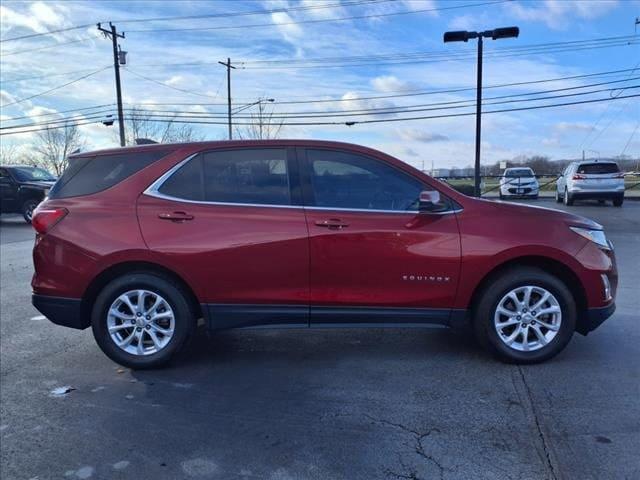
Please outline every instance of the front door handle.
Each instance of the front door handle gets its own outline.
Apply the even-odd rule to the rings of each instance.
[[[181,211],[174,211],[176,212],[164,213],[160,213],[157,217],[163,220],[169,220],[175,222],[181,222],[193,220],[194,216],[185,212]]]
[[[333,219],[321,220],[314,221],[316,226],[339,230],[348,227],[350,223],[346,223],[339,219],[331,218]]]

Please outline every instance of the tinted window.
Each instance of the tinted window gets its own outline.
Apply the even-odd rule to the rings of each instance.
[[[18,180],[23,182],[34,181],[54,181],[57,179],[47,171],[43,169],[35,167],[17,167],[13,169],[14,174]]]
[[[419,195],[424,186],[417,180],[380,161],[352,153],[323,150],[308,150],[307,155],[314,197],[316,206],[353,209],[394,210],[394,211],[417,210]]]
[[[161,186],[159,192],[173,197],[191,200],[202,200],[210,202],[273,205],[291,205],[285,149],[241,149],[233,150],[207,152],[188,162]]]
[[[202,156],[201,155],[191,160],[181,167],[164,182],[158,191],[162,194],[181,199],[197,201],[204,201],[204,194],[202,164]]]
[[[154,162],[168,154],[171,150],[154,150],[147,152],[139,152],[114,155],[104,155],[89,157],[83,157],[70,159],[69,165],[49,193],[49,198],[64,198],[91,194],[99,192],[113,186]]]
[[[610,174],[619,172],[619,166],[615,163],[593,163],[591,164],[583,164],[578,167],[577,173],[582,174]]]

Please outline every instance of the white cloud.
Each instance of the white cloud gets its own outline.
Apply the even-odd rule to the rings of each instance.
[[[52,7],[42,2],[35,2],[30,5],[28,13],[21,13],[4,5],[0,6],[0,21],[4,30],[9,31],[15,28],[25,28],[33,32],[40,33],[53,28],[65,26],[66,22],[64,16],[56,7]]]
[[[399,79],[395,76],[391,75],[386,75],[382,76],[376,77],[370,81],[372,85],[376,91],[384,93],[395,92],[403,92],[417,88],[410,83]]]
[[[543,2],[529,3],[525,4],[518,2],[510,2],[505,5],[509,12],[517,18],[522,20],[544,22],[549,28],[556,29],[565,29],[572,25],[577,19],[591,20],[606,14],[613,9],[617,7],[617,0],[591,0],[587,1],[579,0],[546,0]]]
[[[271,14],[271,18],[274,24],[276,24],[278,30],[282,35],[284,39],[291,43],[296,43],[299,38],[303,35],[303,31],[301,27],[293,22],[293,19],[285,12],[276,12]]]
[[[177,85],[183,82],[184,78],[183,76],[179,75],[174,75],[164,82],[165,84],[173,86]]]
[[[402,128],[398,129],[398,133],[401,139],[407,141],[415,141],[423,143],[442,142],[450,140],[448,136],[442,134],[430,132],[425,129],[411,128]]]

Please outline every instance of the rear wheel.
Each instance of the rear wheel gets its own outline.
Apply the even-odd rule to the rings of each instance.
[[[563,200],[564,200],[564,204],[568,206],[572,206],[574,202],[573,198],[566,188],[565,188]]]
[[[196,319],[186,294],[181,287],[165,277],[154,273],[136,272],[118,278],[109,283],[99,294],[94,305],[92,315],[92,330],[97,343],[106,355],[117,363],[135,369],[155,368],[166,364],[179,351],[195,329]]]
[[[619,207],[623,205],[624,199],[624,197],[620,197],[613,200],[613,204],[615,207]]]
[[[530,267],[510,269],[491,282],[491,286],[483,292],[474,311],[474,326],[477,337],[484,347],[504,361],[518,363],[537,363],[551,358],[563,350],[570,340],[575,329],[576,315],[575,301],[565,284],[556,277],[536,268]]]
[[[39,203],[36,199],[30,199],[25,201],[23,205],[21,210],[23,217],[26,222],[30,224],[33,216],[33,212]]]

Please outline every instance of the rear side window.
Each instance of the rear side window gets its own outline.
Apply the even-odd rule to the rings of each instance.
[[[619,166],[615,163],[593,163],[591,164],[583,164],[578,166],[577,173],[582,174],[611,174],[619,172]]]
[[[164,182],[158,192],[178,199],[224,203],[271,205],[290,205],[291,201],[285,149],[240,149],[233,150],[206,152],[189,161]]]
[[[115,155],[103,155],[88,157],[81,157],[70,159],[69,165],[49,193],[49,198],[66,198],[93,194],[109,188],[115,185],[168,154],[172,150],[155,150],[146,152],[127,153]]]

